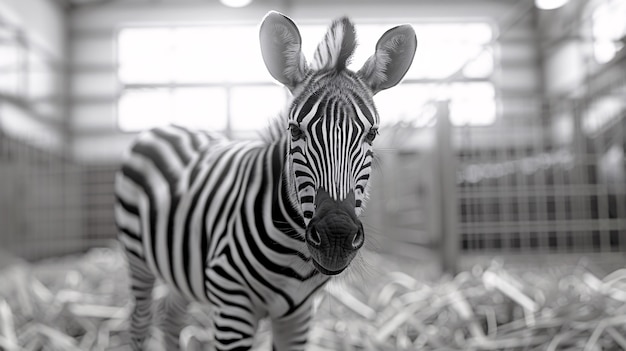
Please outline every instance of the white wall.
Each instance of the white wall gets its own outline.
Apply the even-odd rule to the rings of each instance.
[[[608,137],[606,141],[595,141],[599,150],[612,144],[621,146],[622,142],[618,136],[607,137],[611,128],[618,131],[626,104],[622,98],[626,79],[626,56],[623,49],[611,60],[605,63],[598,62],[594,56],[593,19],[593,12],[599,4],[607,2],[601,0],[570,0],[566,6],[553,11],[542,11],[539,20],[539,29],[542,39],[540,44],[544,52],[544,72],[546,84],[546,98],[550,103],[550,117],[552,133],[557,144],[573,146],[582,137],[599,138]],[[608,101],[610,109],[603,108]],[[572,99],[577,103],[566,103]],[[603,130],[608,132],[603,136]]]
[[[22,27],[25,31],[29,39],[33,40],[36,44],[44,47],[58,59],[63,59],[66,39],[65,26],[65,18],[64,11],[58,6],[56,1],[48,0],[3,0],[0,4],[0,13],[11,22]]]
[[[4,23],[0,25],[11,33],[22,32],[26,45],[18,44],[20,55],[24,55],[27,68],[24,72],[20,67],[13,67],[20,80],[16,87],[0,93],[0,127],[6,132],[21,138],[29,139],[60,150],[67,142],[62,129],[67,117],[64,110],[65,85],[63,77],[66,59],[66,18],[65,13],[55,0],[3,0],[0,4],[0,18]],[[12,39],[8,39],[2,44],[10,46]]]
[[[551,97],[566,95],[583,81],[585,73],[585,58],[584,43],[578,35],[580,33],[581,7],[588,1],[572,0],[559,9],[539,12],[539,25],[541,33],[541,45],[545,48],[544,55],[545,64],[544,69],[546,84],[546,95]]]
[[[117,1],[105,5],[80,7],[72,11],[70,18],[70,45],[72,72],[72,94],[71,117],[74,134],[74,154],[79,160],[102,162],[117,161],[133,135],[119,132],[116,126],[115,107],[119,89],[116,78],[115,39],[117,29],[128,24],[222,23],[227,22],[259,23],[267,11],[274,9],[285,13],[298,22],[317,21],[327,22],[340,15],[348,15],[357,20],[388,19],[390,23],[430,20],[488,20],[498,24],[505,24],[523,17],[501,36],[501,63],[495,83],[502,86],[501,96],[502,100],[534,97],[540,86],[539,70],[536,64],[537,54],[535,50],[533,23],[528,18],[529,14],[517,1],[499,0],[486,0],[469,2],[449,0],[444,1],[434,0],[415,2],[400,1],[374,2],[363,1],[356,7],[352,2],[316,1],[295,1],[286,9],[283,1],[267,1],[241,9],[232,9],[221,6],[217,1],[188,1],[143,2]],[[507,112],[512,116],[529,113],[528,104],[521,110],[515,110],[515,103]]]
[[[544,49],[544,72],[546,80],[546,93],[549,98],[564,97],[576,98],[589,94],[594,95],[593,86],[603,85],[604,76],[624,77],[623,65],[617,64],[602,64],[597,62],[594,57],[593,47],[592,20],[593,10],[603,1],[593,0],[571,0],[564,6],[556,10],[540,12],[539,21],[539,30],[542,38],[540,44]]]

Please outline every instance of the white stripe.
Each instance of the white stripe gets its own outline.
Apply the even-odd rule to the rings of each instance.
[[[126,235],[120,235],[118,238],[123,244],[125,248],[131,251],[132,251],[140,256],[144,255],[144,251],[140,242],[131,238]]]
[[[121,205],[116,203],[114,207],[115,220],[119,225],[128,229],[129,231],[141,236],[140,220],[136,216],[124,210],[124,209]]]
[[[187,134],[181,129],[169,126],[165,129],[168,134],[177,136],[182,142],[178,144],[181,146],[184,153],[188,158],[193,158],[195,152],[192,145],[192,136],[193,132],[187,130]]]
[[[163,155],[163,160],[167,163],[168,169],[163,171],[177,171],[182,170],[184,166],[181,160],[178,155],[173,149],[168,142],[162,139],[156,135],[150,132],[141,142],[144,143],[149,147],[155,149],[158,153]],[[160,173],[159,171],[156,172]]]
[[[205,263],[200,259],[201,251],[200,245],[202,235],[209,235],[216,232],[213,221],[217,218],[215,212],[219,209],[220,205],[215,199],[223,198],[226,187],[223,185],[229,181],[226,180],[220,184],[216,184],[218,177],[212,176],[205,183],[197,182],[191,192],[194,194],[199,191],[201,191],[198,202],[191,215],[191,232],[185,234],[190,235],[189,241],[190,263],[190,277],[198,277],[195,279],[190,278],[191,282],[192,293],[197,298],[207,302],[205,294],[204,281],[199,278],[204,276]],[[212,163],[209,165],[214,175],[218,175],[224,172],[225,165],[234,152],[235,152],[244,145],[238,144],[228,144],[221,150],[217,150],[210,155],[217,157],[223,152],[227,154],[222,157],[219,163]],[[215,189],[217,187],[219,192],[214,199],[206,216],[204,216],[203,212],[209,192]],[[202,232],[202,225],[205,220],[207,227],[207,232]],[[207,259],[211,258],[210,249]],[[207,166],[204,174],[209,171]]]
[[[155,230],[156,242],[150,242],[149,211],[149,206],[147,196],[143,205],[143,211],[141,215],[144,220],[145,236],[148,240],[144,240],[147,248],[156,245],[156,257],[152,257],[153,263],[156,263],[160,269],[155,271],[161,272],[163,279],[169,282],[173,282],[169,267],[167,240],[167,235],[166,231],[167,227],[168,214],[170,206],[170,200],[169,187],[166,180],[161,173],[151,161],[143,156],[137,154],[133,154],[129,161],[136,169],[140,170],[145,177],[149,187],[152,191],[154,197],[152,205],[156,210],[157,217]],[[152,253],[150,248],[146,254],[146,257],[151,257]]]

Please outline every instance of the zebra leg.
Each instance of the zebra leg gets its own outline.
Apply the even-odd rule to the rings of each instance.
[[[175,291],[170,288],[167,295],[163,299],[159,305],[157,311],[158,327],[163,332],[164,338],[165,350],[176,350],[180,348],[179,336],[181,331],[185,325],[185,318],[189,301]]]
[[[272,318],[273,351],[281,351],[304,350],[306,346],[309,328],[312,317],[312,306],[311,302],[305,302],[297,311],[285,317],[277,318]]]
[[[134,301],[134,305],[130,317],[130,327],[131,345],[133,350],[142,350],[151,325],[152,313],[152,292],[155,281],[155,277],[149,269],[144,261],[133,253],[127,252],[128,263],[130,275],[130,280],[131,294]]]
[[[254,336],[257,329],[258,323],[258,318],[248,311],[245,311],[240,308],[226,307],[227,308],[222,307],[217,309],[219,312],[213,314],[213,321],[215,340],[215,349],[218,351],[235,350],[240,351],[250,350],[252,348]]]

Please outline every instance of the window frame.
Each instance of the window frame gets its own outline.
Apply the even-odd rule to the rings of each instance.
[[[591,49],[594,63],[598,66],[602,66],[609,65],[615,61],[626,55],[626,43],[622,43],[621,48],[613,47],[614,52],[612,54],[611,58],[599,60],[598,47],[599,42],[606,41],[610,39],[614,41],[623,38],[626,38],[626,25],[624,28],[621,38],[599,38],[595,32],[596,19],[595,18],[600,8],[614,6],[618,0],[592,0],[586,7],[585,12],[589,22],[588,33],[590,40]],[[619,5],[626,7],[626,3],[618,4]],[[626,15],[623,15],[625,21],[626,19]]]
[[[268,73],[268,81],[234,81],[212,82],[176,82],[154,83],[126,83],[122,81],[120,74],[120,33],[124,30],[136,28],[156,28],[169,29],[199,27],[223,27],[252,26],[257,27],[258,23],[246,22],[230,23],[181,24],[129,25],[118,27],[115,34],[114,60],[116,65],[115,79],[118,86],[118,92],[113,110],[115,114],[115,128],[122,133],[137,133],[142,130],[126,130],[121,127],[119,105],[121,99],[125,92],[140,89],[166,89],[170,91],[180,88],[224,88],[227,99],[226,104],[226,126],[224,130],[212,130],[222,133],[231,138],[248,138],[253,135],[257,135],[258,131],[251,132],[244,130],[237,130],[233,128],[233,118],[231,102],[233,89],[244,87],[282,87],[279,83],[275,82]],[[443,79],[431,78],[406,78],[399,84],[404,86],[431,84],[442,86],[461,83],[488,83],[493,87],[494,93],[493,101],[495,109],[494,120],[490,124],[467,125],[474,128],[480,128],[489,127],[497,123],[500,113],[498,107],[499,88],[495,78],[500,65],[497,56],[497,29],[493,21],[481,19],[455,20],[425,21],[415,19],[405,22],[417,26],[421,25],[472,24],[485,24],[489,26],[491,39],[486,43],[482,47],[476,57],[488,50],[491,50],[492,66],[491,71],[487,76],[479,78],[466,77],[462,71],[468,64],[463,65],[455,73]],[[367,20],[356,21],[357,29],[359,25],[370,25],[391,27],[397,25],[398,21],[386,20],[380,21],[371,19]],[[326,21],[315,20],[299,21],[300,27],[311,26],[320,26],[327,27]],[[276,110],[276,115],[286,107],[277,103]],[[288,90],[284,88],[286,96],[285,102],[290,100]],[[170,117],[170,123],[175,123]]]

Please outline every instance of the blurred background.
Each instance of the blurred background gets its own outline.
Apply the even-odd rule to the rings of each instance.
[[[378,158],[365,217],[367,237],[358,284],[330,285],[321,297],[319,317],[314,321],[308,350],[626,350],[626,160],[626,0],[0,0],[0,350],[127,350],[126,320],[130,309],[125,263],[115,245],[113,180],[123,152],[141,129],[173,123],[220,132],[234,139],[253,139],[284,106],[290,96],[267,74],[259,50],[258,25],[269,9],[285,13],[298,23],[309,59],[332,19],[346,14],[356,22],[359,45],[351,67],[357,70],[373,52],[376,41],[389,28],[403,22],[414,25],[419,44],[413,65],[400,85],[375,96],[382,124],[376,143]],[[210,349],[210,323],[203,308],[192,305],[182,341],[183,350]],[[155,289],[156,301],[164,296],[163,290]]]
[[[386,0],[339,1],[269,0],[238,1],[198,0],[0,0],[0,245],[3,255],[34,261],[108,245],[116,234],[113,221],[113,178],[123,151],[139,130],[171,122],[225,133],[232,138],[253,138],[284,106],[289,94],[273,81],[263,65],[258,42],[258,24],[268,10],[278,10],[292,17],[301,27],[305,53],[309,58],[332,18],[349,14],[357,25],[359,45],[351,67],[357,69],[372,52],[377,39],[387,29],[399,23],[412,23],[419,41],[415,62],[400,86],[375,96],[383,126],[376,145],[380,158],[366,215],[372,246],[376,251],[421,260],[453,272],[477,258],[498,256],[530,262],[558,256],[574,260],[584,256],[595,261],[622,264],[626,245],[626,174],[624,153],[626,121],[626,0]]]

